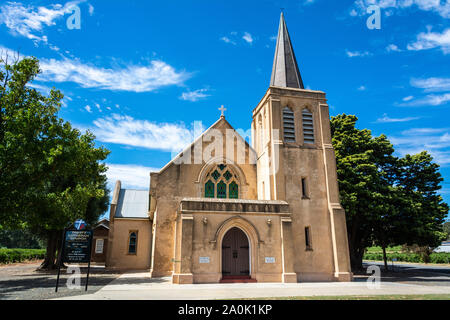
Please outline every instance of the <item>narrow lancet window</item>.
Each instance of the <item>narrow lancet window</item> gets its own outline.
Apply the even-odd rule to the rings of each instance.
[[[305,227],[305,238],[306,250],[312,250],[311,237],[310,231],[310,227]]]
[[[210,180],[205,184],[205,198],[214,198],[215,196],[215,187],[214,183]]]
[[[307,183],[306,178],[302,178],[301,182],[302,190],[302,198],[305,199],[309,198],[308,196]]]
[[[217,184],[217,198],[221,198],[223,199],[227,198],[227,194],[226,190],[227,188],[226,184],[222,181]]]
[[[229,198],[232,199],[238,199],[239,197],[238,184],[233,181],[229,186]]]
[[[137,252],[137,236],[136,232],[131,232],[129,238],[129,244],[128,253],[131,254],[136,254]]]

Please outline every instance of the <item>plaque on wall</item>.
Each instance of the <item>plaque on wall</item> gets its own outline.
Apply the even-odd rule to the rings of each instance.
[[[199,263],[203,264],[210,263],[210,257],[199,257]]]
[[[265,257],[265,263],[275,263],[275,257]]]

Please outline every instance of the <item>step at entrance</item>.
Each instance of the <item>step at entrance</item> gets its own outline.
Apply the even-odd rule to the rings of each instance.
[[[253,279],[249,276],[223,276],[221,280],[220,279],[220,283],[255,283],[257,282],[256,279]]]

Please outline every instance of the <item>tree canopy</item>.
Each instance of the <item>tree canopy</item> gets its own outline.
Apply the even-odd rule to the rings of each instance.
[[[61,230],[76,219],[81,218],[92,224],[96,222],[98,218],[107,208],[109,198],[106,186],[106,165],[101,162],[108,156],[109,151],[102,147],[96,147],[93,134],[89,132],[83,134],[58,116],[63,96],[61,92],[52,89],[48,97],[28,86],[39,73],[39,61],[34,58],[17,59],[11,63],[4,57],[0,61],[0,227],[9,229],[26,228],[47,239],[47,256],[45,265],[54,265],[54,255]]]
[[[357,116],[343,114],[332,118],[331,122],[332,136],[332,142],[336,152],[337,171],[342,205],[346,211],[351,263],[353,268],[358,269],[362,268],[362,259],[365,249],[374,244],[379,245],[385,248],[390,245],[414,244],[433,247],[438,245],[443,238],[442,224],[448,212],[448,205],[444,203],[442,198],[438,193],[442,179],[439,169],[439,165],[433,162],[432,156],[425,151],[415,155],[410,155],[400,158],[394,155],[394,148],[385,135],[373,137],[370,130],[356,128]]]

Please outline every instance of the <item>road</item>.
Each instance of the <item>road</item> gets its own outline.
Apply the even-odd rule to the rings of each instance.
[[[406,283],[407,284],[418,284],[426,286],[448,286],[450,292],[450,266],[428,265],[421,264],[399,263],[394,262],[394,267],[392,270],[392,262],[389,263],[389,272],[384,272],[384,262],[379,262],[365,261],[363,265],[365,268],[371,265],[375,265],[380,266],[382,272],[381,277],[382,281]],[[367,276],[362,275],[355,277],[357,282],[358,280],[365,280]]]

